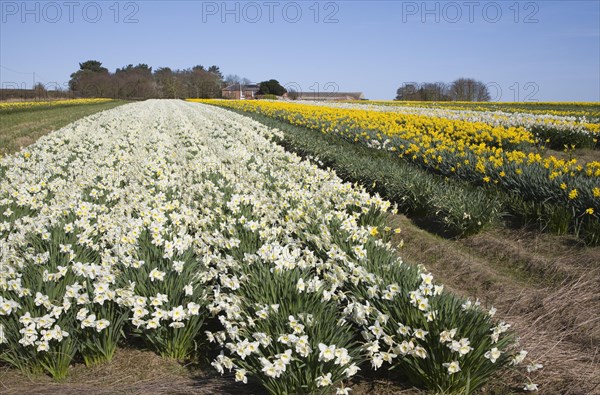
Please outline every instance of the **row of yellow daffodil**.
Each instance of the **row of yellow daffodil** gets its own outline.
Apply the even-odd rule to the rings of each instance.
[[[488,124],[479,122],[471,122],[408,114],[394,113],[386,113],[356,109],[330,108],[312,105],[265,101],[207,101],[211,103],[246,111],[259,112],[265,115],[281,118],[293,124],[323,131],[340,133],[357,141],[363,138],[368,138],[373,132],[378,139],[385,140],[384,136],[401,138],[412,142],[411,147],[404,150],[404,154],[409,155],[415,153],[430,151],[431,148],[454,151],[454,149],[462,150],[467,147],[475,150],[495,152],[503,147],[511,147],[534,143],[533,136],[523,128],[514,128],[494,127]],[[194,99],[190,101],[204,102]]]
[[[572,116],[563,116],[544,114],[535,114],[519,112],[508,112],[497,109],[490,111],[466,109],[459,110],[442,106],[436,107],[431,103],[427,103],[422,106],[405,106],[400,102],[381,102],[383,103],[359,101],[349,102],[318,102],[302,102],[309,104],[346,109],[358,109],[385,112],[396,112],[405,114],[465,121],[476,123],[480,122],[495,126],[500,126],[506,128],[523,128],[532,133],[537,141],[542,145],[555,149],[562,149],[565,145],[569,147],[586,148],[600,147],[599,143],[600,124],[589,123],[587,118],[579,118]]]
[[[369,101],[369,104],[396,106],[435,108],[441,108],[458,110],[487,111],[517,112],[521,113],[549,115],[593,118],[600,119],[600,103],[596,102],[462,102],[458,101],[454,102],[424,101]],[[360,103],[365,103],[361,100]]]
[[[385,146],[392,151],[398,151],[399,156],[421,161],[425,164],[442,162],[443,158],[450,156],[466,157],[468,150],[478,156],[479,168],[483,170],[483,163],[488,162],[500,172],[504,165],[526,166],[535,163],[541,164],[545,168],[551,170],[551,178],[569,174],[576,175],[584,174],[590,177],[600,177],[600,162],[589,162],[584,166],[575,159],[564,160],[551,156],[544,156],[525,148],[534,141],[530,133],[522,128],[493,127],[485,123],[478,123],[424,116],[395,113],[386,113],[356,109],[344,109],[276,101],[230,101],[194,99],[190,101],[205,102],[244,111],[254,112],[281,119],[293,124],[319,130],[325,133],[334,133],[352,140]],[[389,146],[391,142],[387,138],[395,138],[401,144]]]
[[[12,102],[4,102],[0,103],[0,112],[10,112],[18,110],[25,110],[36,109],[46,107],[55,107],[69,105],[96,104],[112,101],[114,99],[102,98],[85,98],[83,99],[52,100],[46,101],[34,101]]]
[[[592,213],[600,212],[600,162],[579,163],[575,158],[568,160],[559,159],[553,156],[543,156],[535,150],[531,134],[522,128],[493,127],[487,124],[389,112],[382,112],[357,109],[345,109],[286,102],[264,101],[192,100],[248,112],[261,114],[299,126],[306,127],[376,148],[395,152],[399,157],[417,164],[432,171],[471,182],[477,185],[494,184],[529,201],[546,201],[571,208],[576,215],[590,215],[588,209],[592,208]]]

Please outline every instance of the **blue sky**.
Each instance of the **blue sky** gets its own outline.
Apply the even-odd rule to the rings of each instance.
[[[80,62],[91,59],[98,60],[111,71],[128,64],[146,63],[153,67],[187,68],[198,64],[219,66],[224,74],[236,74],[256,82],[273,78],[285,85],[306,91],[363,91],[368,99],[393,99],[397,88],[407,82],[441,81],[448,82],[460,77],[471,77],[489,84],[493,99],[508,101],[600,101],[600,1],[365,1],[114,1],[11,1],[1,0],[0,39],[0,82],[3,87],[31,87],[33,79],[48,84],[65,85]]]

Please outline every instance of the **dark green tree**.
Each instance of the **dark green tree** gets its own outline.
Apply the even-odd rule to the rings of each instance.
[[[265,94],[270,94],[278,96],[281,96],[288,91],[282,86],[280,84],[276,79],[272,79],[270,80],[261,82],[259,86],[259,90],[258,94],[267,95]]]
[[[125,72],[129,73],[134,72],[140,74],[147,75],[151,75],[152,73],[152,67],[151,67],[146,64],[139,64],[135,66],[131,64],[128,65],[121,68],[116,69],[115,73],[120,73]]]
[[[102,63],[98,61],[94,60],[89,60],[78,64],[80,65],[80,70],[88,70],[92,72],[108,73],[108,69],[104,67],[102,67]]]
[[[219,79],[223,79],[223,76],[221,72],[219,67],[215,65],[208,67],[208,72],[213,74],[217,76]]]
[[[69,88],[73,91],[75,91],[84,96],[101,94],[97,92],[102,92],[102,94],[108,94],[109,90],[104,84],[109,72],[107,68],[103,67],[101,62],[94,60],[89,60],[78,64],[80,65],[80,69],[74,73],[71,74],[69,84]]]

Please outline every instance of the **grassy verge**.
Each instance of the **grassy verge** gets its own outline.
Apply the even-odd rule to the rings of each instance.
[[[6,155],[17,151],[21,148],[29,145],[33,143],[40,137],[50,132],[58,129],[76,120],[97,112],[113,108],[126,103],[126,101],[116,100],[104,103],[88,104],[73,106],[66,106],[37,109],[34,111],[18,111],[2,114],[0,122],[0,155]]]

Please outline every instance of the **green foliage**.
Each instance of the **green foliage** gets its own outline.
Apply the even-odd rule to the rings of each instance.
[[[79,337],[78,324],[75,317],[74,295],[71,288],[80,286],[81,279],[71,267],[74,258],[91,262],[98,261],[98,253],[78,244],[75,233],[68,234],[63,231],[64,223],[59,223],[44,235],[28,234],[29,246],[22,251],[22,259],[26,262],[19,276],[14,279],[16,285],[36,292],[35,298],[29,297],[22,298],[17,292],[0,292],[0,297],[17,300],[19,305],[17,309],[22,311],[27,318],[17,321],[12,314],[6,321],[7,329],[8,349],[1,354],[0,358],[24,371],[36,372],[45,371],[57,380],[63,379],[67,374],[68,368],[78,349],[84,348],[85,337]],[[24,335],[25,343],[22,346],[18,327],[32,325],[32,335],[28,338]],[[36,335],[36,326],[42,336]],[[45,322],[43,327],[39,320]]]
[[[137,255],[139,265],[124,264],[119,279],[123,287],[134,282],[132,293],[148,302],[133,306],[132,334],[141,338],[156,351],[163,356],[180,360],[184,360],[190,357],[193,351],[197,349],[197,339],[208,313],[205,309],[207,294],[199,273],[202,267],[201,259],[191,249],[168,258],[164,249],[153,245],[149,230],[140,235],[141,242]],[[156,322],[153,328],[146,324],[144,329],[139,329],[141,323],[151,312]],[[156,316],[156,311],[162,312],[161,316]],[[151,273],[159,273],[160,277],[155,276]],[[165,296],[162,301],[160,295]]]
[[[564,128],[560,129],[554,128],[550,125],[545,126],[533,126],[529,128],[539,142],[549,148],[556,150],[561,150],[566,146],[573,146],[579,148],[586,148],[593,149],[600,146],[599,143],[599,135],[592,133],[584,133],[579,130],[575,130]]]
[[[420,273],[416,268],[402,264],[389,258],[370,262],[367,269],[378,276],[377,284],[380,291],[374,295],[363,287],[356,287],[353,293],[369,300],[380,316],[370,315],[369,325],[382,326],[384,333],[391,335],[396,345],[391,351],[400,356],[393,364],[393,369],[397,370],[416,386],[425,388],[446,394],[469,394],[481,388],[498,370],[511,364],[511,349],[514,338],[509,334],[493,339],[491,334],[504,332],[510,327],[502,323],[496,325],[492,320],[492,316],[471,302],[462,300],[451,294],[442,291],[430,281],[427,274]],[[387,296],[383,290],[390,290],[396,288],[402,290],[418,290],[408,298],[401,292],[395,296]],[[461,371],[449,373],[447,364],[458,362]],[[488,352],[495,348],[500,354],[493,363]],[[419,356],[413,351],[420,346],[427,351],[426,356]],[[419,301],[429,293],[427,299],[428,307],[422,308]],[[466,339],[462,352],[458,351],[460,339]],[[381,323],[381,314],[387,318]],[[424,331],[424,335],[420,337],[419,330]],[[369,252],[374,247],[370,244]],[[426,314],[433,313],[432,317]]]
[[[245,357],[232,352],[232,358],[238,367],[246,370],[249,376],[257,380],[272,394],[325,394],[330,392],[329,385],[319,387],[318,378],[330,374],[331,384],[336,385],[347,377],[345,372],[352,364],[359,365],[364,359],[359,348],[352,325],[345,321],[335,301],[323,301],[323,289],[313,292],[299,292],[297,286],[300,279],[306,282],[310,281],[310,273],[297,269],[272,273],[268,265],[258,262],[243,269],[247,278],[239,290],[241,316],[247,318],[239,322],[241,328],[238,340],[247,338],[251,342],[256,341],[256,334],[267,334],[272,341],[268,344],[262,344],[258,353],[251,354]],[[268,365],[264,358],[270,356],[281,355],[293,350],[285,370],[285,374],[278,377],[270,376],[263,368]],[[336,358],[326,361],[320,359],[320,345],[335,346],[336,351],[347,353],[348,362],[336,364]],[[229,343],[227,348],[235,349],[243,343]],[[307,350],[306,355],[302,355],[302,342],[306,342]],[[285,344],[281,337],[293,339]],[[276,358],[267,361],[271,363],[278,363]],[[261,314],[267,314],[268,318],[262,318]]]
[[[111,361],[117,348],[119,342],[124,336],[123,329],[129,317],[129,312],[112,301],[105,301],[101,306],[94,306],[90,304],[86,307],[90,313],[94,311],[96,320],[106,320],[110,322],[109,326],[99,332],[96,328],[77,326],[74,330],[77,337],[80,341],[79,352],[87,366],[99,365]],[[93,292],[88,285],[88,293],[93,300]]]
[[[102,73],[107,73],[108,69],[102,66],[102,62],[94,60],[89,60],[78,64],[80,65],[80,70],[85,70],[93,72]]]
[[[272,79],[270,80],[261,82],[259,85],[259,94],[263,94],[266,95],[271,94],[277,96],[281,96],[288,91],[282,86],[280,84],[276,79]]]

